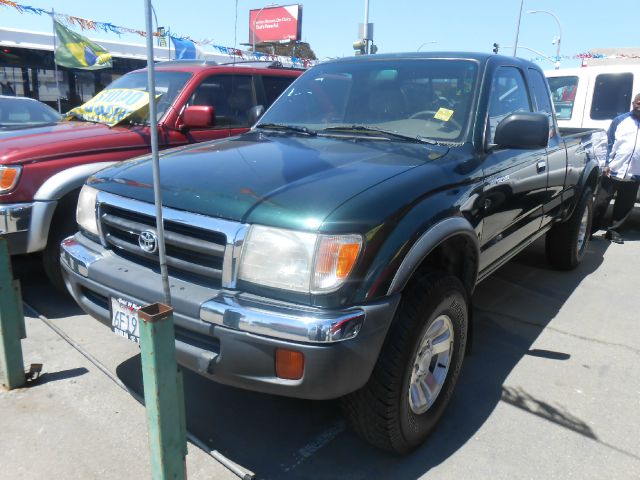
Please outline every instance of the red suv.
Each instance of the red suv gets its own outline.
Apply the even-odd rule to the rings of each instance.
[[[150,130],[152,122],[138,120],[113,126],[73,118],[51,125],[5,133],[0,136],[0,228],[7,238],[11,255],[42,251],[45,270],[53,283],[64,291],[59,262],[59,245],[61,240],[76,230],[75,211],[79,189],[90,175],[113,163],[148,153],[150,149]],[[156,64],[155,84],[159,99],[157,105],[157,122],[159,145],[162,149],[233,136],[247,131],[260,115],[302,71],[264,62],[242,62],[223,64],[189,61],[171,61]],[[127,73],[106,88],[147,90],[147,71],[143,69]]]

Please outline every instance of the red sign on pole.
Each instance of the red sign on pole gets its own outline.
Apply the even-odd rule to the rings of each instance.
[[[264,7],[265,8],[250,11],[249,43],[272,42],[291,40],[301,40],[302,5],[290,5],[286,6]]]

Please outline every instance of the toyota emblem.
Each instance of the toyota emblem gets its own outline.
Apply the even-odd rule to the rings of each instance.
[[[139,234],[138,241],[140,248],[144,251],[148,253],[156,253],[158,246],[158,238],[155,232],[148,230],[144,230]]]

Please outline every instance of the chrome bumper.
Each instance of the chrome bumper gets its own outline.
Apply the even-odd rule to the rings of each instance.
[[[216,295],[211,299],[202,303],[200,309],[199,320],[235,330],[278,339],[308,343],[324,344],[338,342],[356,337],[362,328],[366,315],[364,309],[358,308],[346,310],[330,311],[301,307],[297,305],[276,305],[265,303],[259,300],[248,300],[240,297],[215,291]],[[71,271],[83,277],[91,279],[91,266],[96,262],[110,257],[119,262],[128,262],[127,268],[134,272],[138,265],[116,256],[96,244],[99,250],[94,250],[77,241],[75,237],[69,237],[61,243],[61,262]],[[135,285],[118,285],[115,289],[123,294],[136,296]],[[187,288],[181,295],[190,295]],[[129,290],[122,293],[123,286]],[[110,290],[115,288],[110,285],[106,285]]]
[[[272,305],[256,304],[248,304],[235,297],[221,295],[202,304],[200,315],[202,320],[213,324],[247,332],[281,339],[311,343],[331,343],[353,338],[358,334],[362,327],[365,317],[365,312],[360,309],[344,311],[319,312],[315,310],[308,311],[298,308],[284,308]]]
[[[58,201],[52,201],[35,201],[31,203],[21,203],[0,205],[0,229],[9,241],[9,251],[11,255],[37,252],[43,250],[47,243],[50,224]]]
[[[78,242],[73,236],[71,236],[62,241],[60,253],[61,255],[61,262],[74,272],[79,274],[85,277],[89,277],[89,266],[93,263],[105,257],[105,255],[99,252],[92,250]]]
[[[22,203],[18,204],[0,205],[0,230],[5,234],[10,234],[22,232],[28,230],[30,225],[33,206],[33,203]]]

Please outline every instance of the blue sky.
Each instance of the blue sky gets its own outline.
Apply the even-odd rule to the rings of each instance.
[[[500,53],[512,55],[521,0],[453,0],[449,1],[417,0],[369,0],[369,21],[374,24],[374,38],[380,53],[423,50],[457,50],[491,52],[494,41],[501,45]],[[572,55],[603,47],[640,47],[637,23],[640,4],[637,0],[612,0],[607,2],[588,0],[524,0],[518,44],[551,56],[555,54],[556,48],[551,42],[560,32],[553,16],[545,13],[527,14],[527,10],[548,10],[559,18],[562,29],[561,55]],[[236,0],[155,0],[154,5],[160,24],[181,35],[188,35],[195,39],[211,39],[218,45],[233,47],[249,41],[249,10],[261,8],[271,2],[258,0],[239,0],[236,19]],[[358,25],[364,18],[365,0],[307,0],[303,5],[302,40],[310,43],[319,59],[353,55],[352,43],[357,39]],[[136,29],[144,29],[144,0],[79,1],[75,0],[17,0],[19,4],[47,9],[54,8],[57,12]],[[21,14],[11,7],[0,6],[0,26],[39,31],[50,31],[51,23],[48,18],[26,13]],[[86,35],[92,38],[118,40],[118,35],[89,31]],[[144,39],[135,35],[123,35],[121,41],[143,43]],[[520,48],[517,55],[531,60],[539,55]],[[579,66],[580,60],[562,60],[562,67]],[[538,60],[543,69],[553,68],[552,62]],[[278,4],[285,5],[296,3],[287,1]]]

